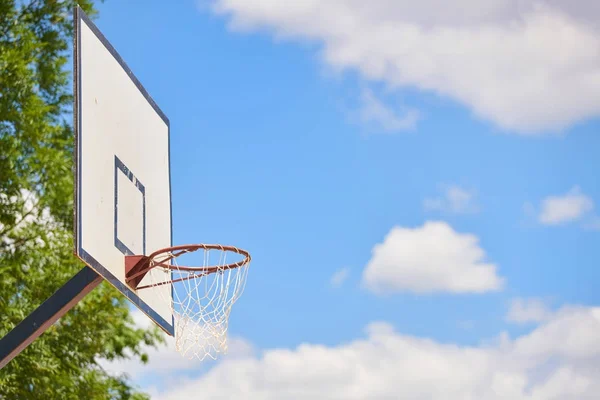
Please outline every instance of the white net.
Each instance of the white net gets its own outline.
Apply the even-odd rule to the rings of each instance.
[[[232,306],[243,292],[249,267],[249,258],[245,259],[243,255],[223,247],[219,249],[211,248],[203,248],[164,253],[151,260],[151,269],[147,276],[151,276],[149,286],[168,284],[172,286],[172,297],[163,299],[170,305],[174,316],[176,349],[185,357],[203,359],[207,357],[215,359],[220,354],[227,353],[227,339],[228,321]],[[191,253],[193,250],[196,258],[193,265],[197,266],[192,269],[183,266],[184,257],[178,258],[182,253]],[[172,267],[167,268],[159,264],[168,264]]]

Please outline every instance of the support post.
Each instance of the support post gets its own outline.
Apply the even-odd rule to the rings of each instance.
[[[86,266],[15,327],[0,340],[0,370],[55,322],[74,306],[98,285],[102,282],[102,277],[89,267]]]

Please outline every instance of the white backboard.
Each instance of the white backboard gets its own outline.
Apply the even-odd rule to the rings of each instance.
[[[124,255],[147,255],[156,250],[172,245],[169,139],[169,121],[112,46],[83,12],[78,7],[75,12],[74,79],[75,106],[74,115],[76,169],[75,174],[75,252],[81,259],[120,291],[169,334],[173,334],[173,318],[168,301],[171,296],[171,285],[135,290],[125,283]],[[148,276],[140,283],[142,287]]]

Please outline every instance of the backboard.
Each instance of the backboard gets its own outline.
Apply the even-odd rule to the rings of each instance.
[[[171,336],[174,332],[174,321],[171,309],[162,299],[171,297],[171,284],[136,290],[125,283],[124,255],[144,255],[157,249],[172,246],[171,190],[170,186],[169,121],[116,51],[80,8],[75,9],[74,78],[75,105],[74,110],[75,148],[75,252],[77,256],[120,291]],[[151,272],[144,279],[156,281]]]

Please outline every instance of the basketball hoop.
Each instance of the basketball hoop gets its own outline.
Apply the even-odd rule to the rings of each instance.
[[[170,247],[158,250],[148,256],[125,256],[126,283],[137,291],[165,285],[171,285],[171,296],[162,295],[165,306],[170,307],[174,317],[176,350],[186,357],[203,359],[208,356],[215,359],[219,353],[226,353],[228,320],[232,306],[242,293],[244,288],[251,257],[247,251],[230,246],[207,244],[195,244]],[[177,258],[200,250],[203,252],[200,262],[193,262],[199,266],[182,266],[177,263]]]

